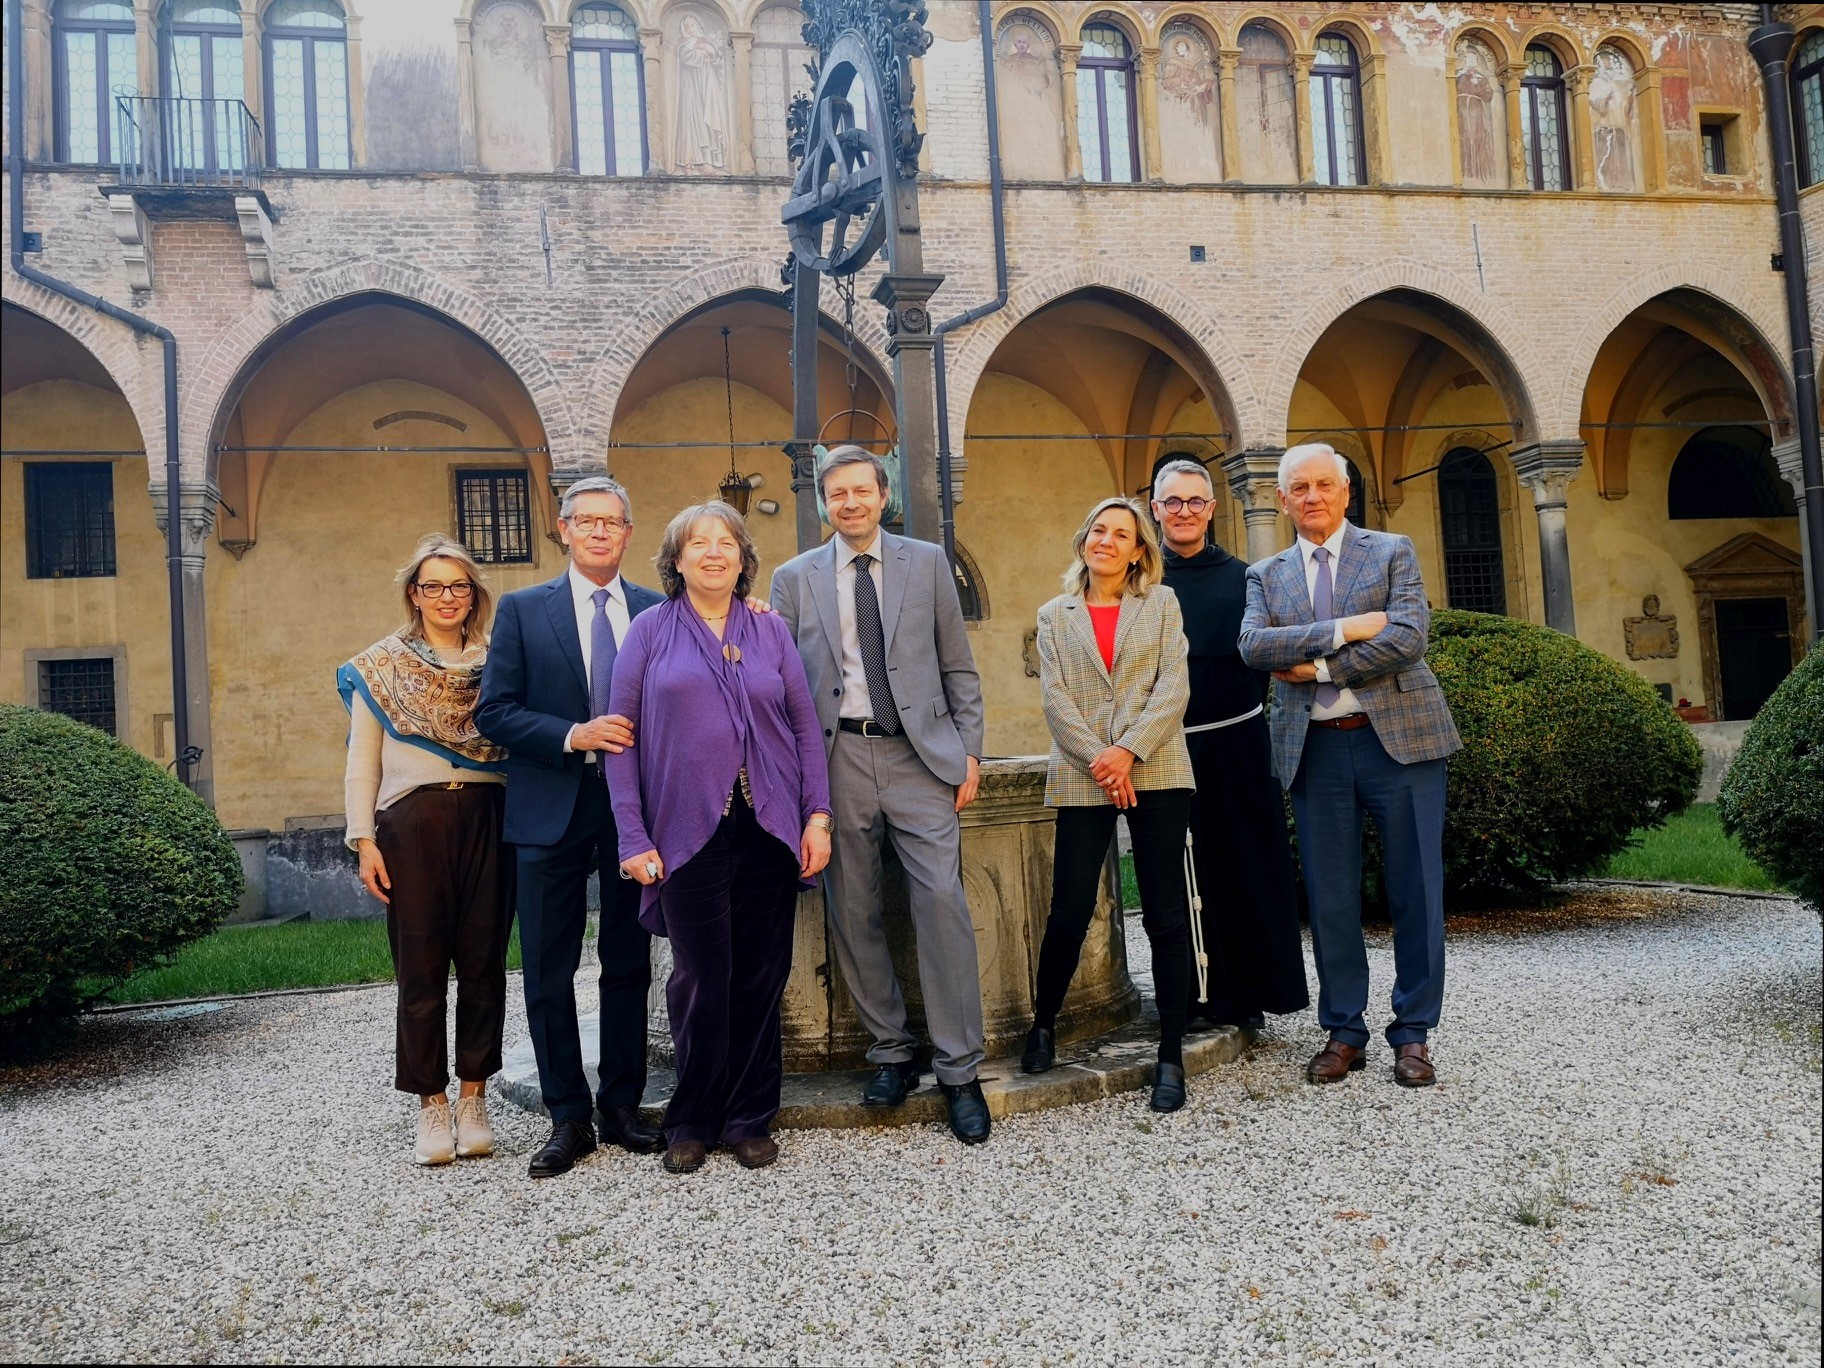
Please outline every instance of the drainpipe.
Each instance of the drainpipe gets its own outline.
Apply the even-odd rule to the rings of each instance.
[[[1824,637],[1824,534],[1824,463],[1820,456],[1820,421],[1815,353],[1809,314],[1808,272],[1799,206],[1788,63],[1794,31],[1791,25],[1776,20],[1773,4],[1760,5],[1762,23],[1751,32],[1747,43],[1762,72],[1765,88],[1792,355],[1795,410],[1804,488],[1804,535],[1808,546],[1809,601],[1813,605],[1811,631],[1814,642]]]
[[[125,324],[141,335],[158,339],[163,351],[165,428],[166,540],[170,606],[174,747],[179,778],[189,783],[189,769],[199,757],[190,752],[187,671],[181,554],[181,508],[176,341],[170,330],[140,315],[51,276],[26,263],[24,249],[24,118],[23,109],[24,87],[22,0],[6,0],[9,102],[8,115],[9,241],[12,270],[20,277]]]
[[[994,45],[991,0],[978,0],[978,23],[981,38],[996,284],[995,298],[944,321],[935,327],[934,366],[941,518],[941,538],[946,554],[954,564],[956,553],[954,480],[949,423],[945,338],[948,333],[994,313],[1006,305],[1009,292],[1003,202],[1003,182],[998,119],[998,95],[994,64]]]

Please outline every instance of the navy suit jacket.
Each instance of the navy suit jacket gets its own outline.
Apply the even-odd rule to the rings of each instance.
[[[554,845],[562,839],[573,814],[581,781],[586,771],[584,754],[562,749],[571,726],[591,719],[585,666],[567,570],[554,581],[508,593],[499,601],[475,721],[483,736],[508,749],[504,839],[517,845]],[[630,618],[665,601],[662,594],[623,580]]]

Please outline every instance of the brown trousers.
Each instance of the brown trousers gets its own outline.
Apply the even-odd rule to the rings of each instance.
[[[414,790],[377,815],[376,840],[392,883],[386,921],[398,987],[395,1087],[419,1097],[444,1091],[449,1083],[446,1005],[451,964],[457,979],[456,1072],[461,1080],[480,1083],[500,1069],[506,998],[506,955],[513,917],[513,865],[501,840],[505,785],[489,782],[454,788],[428,786]]]

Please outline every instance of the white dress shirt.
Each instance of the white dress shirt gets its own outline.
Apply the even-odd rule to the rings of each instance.
[[[609,595],[605,610],[618,648],[624,640],[630,624],[630,614],[623,582],[618,574],[605,586],[597,584],[586,577],[572,564],[568,570],[568,579],[578,631],[585,679],[592,688],[592,653],[591,648],[596,608],[592,597],[600,588],[607,588]],[[564,741],[564,751],[574,750],[572,743],[576,728],[574,724]],[[594,761],[596,752],[589,752],[589,760]]]
[[[1337,623],[1331,650],[1339,649],[1346,643],[1340,620],[1343,615],[1336,597],[1341,584],[1341,551],[1348,524],[1345,520],[1321,545],[1329,552],[1332,589],[1332,612],[1336,615]],[[1312,720],[1328,720],[1362,712],[1362,707],[1351,689],[1342,687],[1336,702],[1326,707],[1314,703],[1310,715]],[[1319,563],[1313,554],[1319,545],[1300,535],[1297,542],[1303,565],[1308,596],[1314,605],[1319,569]],[[1318,682],[1331,683],[1327,658],[1321,657],[1314,661]]]
[[[881,554],[882,538],[877,527],[872,543],[861,552],[854,551],[840,535],[836,537],[836,578],[842,653],[840,665],[842,695],[839,708],[839,717],[860,720],[873,718],[872,703],[861,656],[855,610],[855,558],[862,553],[874,557],[868,571],[875,587],[877,602],[882,605],[884,630],[884,605]]]

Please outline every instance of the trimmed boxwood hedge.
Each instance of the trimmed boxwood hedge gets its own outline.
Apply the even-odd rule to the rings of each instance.
[[[1724,781],[1719,797],[1719,815],[1725,831],[1740,841],[1747,854],[1767,874],[1824,912],[1824,646],[1815,644],[1757,714]]]
[[[237,854],[214,815],[191,791],[151,761],[99,731],[61,716],[12,705],[0,705],[0,1022],[0,1035],[23,1039],[26,1028],[71,1015],[135,972],[217,928],[239,902],[244,882]]]

